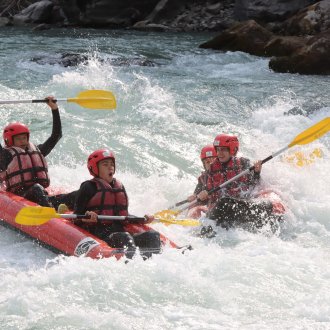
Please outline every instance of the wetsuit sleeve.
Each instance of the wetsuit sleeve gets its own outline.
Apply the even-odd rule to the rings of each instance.
[[[0,143],[0,171],[2,171],[6,170],[8,166],[12,159],[12,156],[10,152],[2,147]]]
[[[96,184],[90,181],[86,181],[81,184],[81,185],[79,190],[77,191],[75,199],[74,208],[74,213],[79,214],[85,214],[87,210],[88,212],[87,206],[90,199],[95,195],[97,190],[96,185]]]
[[[62,136],[62,129],[60,116],[58,108],[57,110],[52,110],[53,122],[52,133],[50,137],[42,144],[38,145],[38,147],[43,156],[47,156],[52,150],[55,146]]]

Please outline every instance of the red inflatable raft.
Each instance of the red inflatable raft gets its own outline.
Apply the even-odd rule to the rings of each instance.
[[[15,221],[16,214],[24,207],[29,206],[38,206],[36,204],[16,195],[0,190],[0,223],[5,226],[12,228],[35,240],[40,244],[46,247],[54,252],[64,254],[70,256],[85,256],[96,259],[99,258],[106,258],[114,256],[118,259],[122,257],[125,253],[120,249],[112,248],[102,240],[81,228],[73,224],[68,220],[60,218],[54,218],[44,224],[37,226],[28,226],[17,224]],[[151,227],[141,224],[127,224],[124,229],[129,233],[134,234],[150,231]],[[167,245],[171,247],[178,248],[176,244],[161,234],[160,235],[163,246]]]

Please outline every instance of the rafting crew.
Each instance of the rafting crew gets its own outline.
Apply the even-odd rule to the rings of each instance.
[[[208,204],[209,208],[213,208],[215,201],[219,199],[219,197],[246,197],[250,190],[260,179],[261,163],[256,163],[255,170],[242,177],[220,190],[209,195],[208,191],[219,186],[228,180],[239,174],[251,166],[251,163],[249,159],[242,157],[237,157],[237,153],[239,149],[239,142],[236,136],[225,134],[220,134],[215,137],[213,145],[216,151],[217,156],[213,163],[210,166],[206,180],[205,189],[198,194],[198,199],[203,200],[208,200]]]
[[[138,234],[131,235],[124,227],[129,223],[121,221],[103,221],[98,219],[97,215],[124,216],[128,216],[128,197],[124,185],[114,176],[116,168],[116,161],[114,153],[107,149],[100,149],[95,151],[88,157],[87,166],[89,171],[93,178],[82,183],[79,190],[74,192],[75,200],[73,213],[80,214],[85,214],[89,217],[79,220],[75,220],[74,223],[100,238],[114,248],[126,248],[125,254],[129,259],[133,256],[137,247],[141,248],[141,255],[144,257],[150,257],[152,253],[159,253],[161,246],[160,236],[158,232],[151,230]],[[154,217],[146,214],[144,224],[152,222]]]
[[[48,166],[45,157],[50,153],[62,136],[62,130],[60,116],[58,108],[53,96],[46,96],[47,104],[50,108],[52,113],[53,123],[51,136],[42,144],[36,145],[30,142],[30,129],[25,125],[18,122],[7,125],[3,131],[3,135],[5,147],[0,146],[0,180],[4,182],[6,191],[19,195],[42,206],[51,206],[48,199],[48,195],[45,189],[49,186],[50,182],[48,171]]]
[[[227,228],[239,226],[254,227],[260,227],[264,224],[264,220],[272,216],[272,203],[263,201],[260,202],[254,199],[257,188],[260,183],[260,175],[262,167],[261,161],[254,162],[253,170],[237,179],[220,189],[213,191],[213,189],[218,187],[247,169],[251,168],[251,162],[248,158],[236,156],[239,149],[239,141],[236,136],[225,134],[220,134],[215,137],[213,145],[217,153],[217,157],[211,165],[207,175],[205,189],[197,194],[197,200],[207,202],[207,218],[215,220],[217,225]]]

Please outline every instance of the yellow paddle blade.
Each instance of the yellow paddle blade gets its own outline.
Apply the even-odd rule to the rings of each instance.
[[[54,208],[46,207],[30,206],[26,206],[28,207],[23,207],[17,214],[15,218],[15,222],[22,225],[35,226],[41,225],[47,222],[51,219],[59,216],[56,212]]]
[[[163,210],[158,212],[154,215],[155,217],[166,218],[173,217],[177,216],[180,212],[180,210]]]
[[[178,219],[174,216],[180,212],[178,211],[168,210],[164,210],[156,213],[154,216],[157,222],[160,222],[169,225],[174,224],[184,226],[198,226],[200,225],[200,221],[196,219]]]
[[[107,110],[111,109],[112,110],[116,108],[116,102],[115,97],[112,92],[108,91],[100,90],[86,90],[88,91],[83,91],[78,94],[75,98],[69,98],[68,97],[67,102],[73,102],[78,104],[83,107],[91,109],[103,110],[107,109]]]
[[[295,137],[295,138],[287,147],[291,147],[298,144],[301,145],[307,144],[319,138],[325,134],[330,130],[330,117],[327,117],[316,124],[307,129]]]
[[[321,158],[323,157],[323,153],[321,149],[316,147],[313,151],[308,154],[306,152],[298,151],[291,155],[285,157],[286,161],[297,166],[302,167],[306,165],[309,165],[315,162],[317,158]]]
[[[196,219],[175,219],[159,218],[155,218],[157,219],[156,221],[163,223],[167,225],[173,225],[171,224],[178,225],[192,227],[196,226],[200,226],[202,224]]]

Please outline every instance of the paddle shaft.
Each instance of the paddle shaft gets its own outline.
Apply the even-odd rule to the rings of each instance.
[[[210,193],[216,192],[223,188],[232,182],[235,181],[241,177],[245,175],[251,171],[254,170],[255,166],[254,165],[252,166],[240,173],[234,177],[228,180],[219,186],[214,188],[207,192]],[[288,146],[287,146],[283,148],[269,156],[261,161],[261,164],[264,164],[285,151],[290,147]]]
[[[147,220],[143,217],[129,216],[114,216],[98,215],[97,218],[99,220],[117,221],[144,222]],[[81,214],[83,215],[73,214],[58,214],[59,217],[67,219],[88,219],[92,217],[89,215]]]
[[[230,179],[225,182],[219,186],[207,191],[209,195],[220,190],[228,185],[234,181],[245,175],[251,171],[254,170],[255,166],[253,166],[255,165],[251,166],[247,169]],[[289,145],[285,147],[272,154],[261,161],[261,165],[269,161],[280,154],[286,151],[290,147]],[[191,209],[192,207],[196,206],[201,202],[203,202],[201,200],[197,199],[198,200],[181,209],[180,212],[181,212],[187,209]]]
[[[112,216],[98,215],[97,218],[98,220],[117,221],[126,221],[142,223],[140,222],[146,222],[146,218],[144,217],[128,216]],[[67,219],[88,219],[92,217],[90,215],[66,214],[58,214],[58,216]],[[176,219],[175,222],[173,221],[160,218],[155,218],[154,222],[159,222],[180,224],[180,220],[183,224],[188,219]]]
[[[208,191],[208,194],[211,194],[223,188],[232,182],[247,174],[247,173],[255,169],[254,165],[253,165],[236,176],[228,180],[221,185],[212,189]],[[269,156],[261,161],[261,165],[267,162],[281,153],[285,151],[290,147],[287,146]],[[197,199],[197,201],[181,209],[180,211],[185,211],[183,210],[189,209],[195,206],[201,202],[203,202],[201,200]],[[171,209],[189,202],[187,199],[185,200],[177,203],[173,206],[169,207],[169,209]]]
[[[49,101],[45,99],[36,99],[34,100],[0,100],[0,104],[11,104],[30,103],[46,103]],[[85,101],[92,100],[101,101],[105,99],[103,98],[82,98],[78,99],[74,98],[57,98],[59,99],[54,99],[53,102],[64,101],[70,102],[74,102],[77,100]]]
[[[176,207],[180,206],[189,202],[188,198],[187,200],[186,198],[185,200],[178,202],[174,205],[170,206],[169,209],[172,209]]]
[[[45,99],[38,99],[36,100],[2,100],[1,99],[0,104],[12,104],[29,103],[46,103],[49,101]],[[53,100],[53,102],[62,101],[67,101],[67,99],[55,99],[57,100]]]
[[[227,181],[218,187],[214,188],[207,192],[210,194],[217,191],[221,189],[232,182],[238,179],[246,174],[250,171],[254,170],[254,166],[251,166],[251,167],[247,169],[238,175]],[[286,146],[263,160],[260,162],[263,164],[267,162],[281,153],[285,151],[290,147]],[[188,198],[185,200],[181,201],[169,207],[169,209],[172,209],[176,207],[180,206],[189,202]],[[190,208],[195,206],[202,201],[198,199],[197,201],[181,209],[180,211],[183,211]]]
[[[330,130],[330,117],[323,118],[324,119],[312,126],[302,132],[293,139],[290,144],[275,152],[266,158],[261,161],[261,165],[265,163],[292,147],[296,145],[307,144],[321,137]],[[232,182],[247,174],[250,171],[254,170],[255,166],[251,166],[251,167],[242,172],[236,176],[223,183],[223,184],[208,191],[209,194],[218,191]],[[190,204],[189,206],[184,209],[190,208],[195,205]],[[193,204],[197,204],[201,201],[198,201]]]
[[[112,92],[108,91],[100,90],[88,90],[78,93],[74,98],[58,98],[53,102],[62,101],[71,102],[76,103],[81,106],[90,109],[101,110],[110,109],[112,110],[116,108],[116,102],[115,97]],[[49,101],[45,98],[41,99],[34,99],[26,100],[22,99],[16,100],[0,100],[0,104],[8,104],[31,103],[46,103]]]

